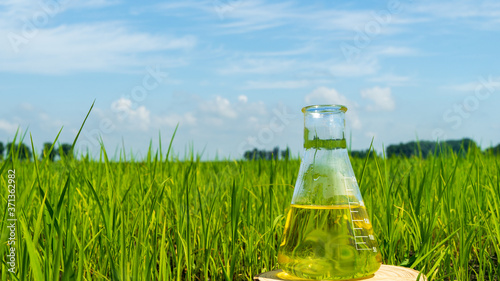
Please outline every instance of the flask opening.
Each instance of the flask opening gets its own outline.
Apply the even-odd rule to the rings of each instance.
[[[335,105],[329,104],[331,105],[312,105],[302,108],[302,112],[305,113],[307,112],[312,113],[336,113],[340,111],[344,112],[344,114],[347,110],[347,107],[346,107],[342,105]]]
[[[345,112],[347,111],[347,107],[340,105],[311,105],[303,108],[302,111],[304,114],[304,148],[308,149],[312,148],[317,149],[346,149],[346,142],[344,134],[345,122]]]

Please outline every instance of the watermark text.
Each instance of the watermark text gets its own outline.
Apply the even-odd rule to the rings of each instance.
[[[16,170],[8,170],[8,191],[9,193],[7,197],[7,229],[8,235],[7,246],[8,246],[7,259],[8,271],[15,274],[16,272],[16,220],[17,222],[16,215]]]

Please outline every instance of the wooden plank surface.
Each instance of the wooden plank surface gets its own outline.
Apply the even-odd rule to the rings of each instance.
[[[404,267],[388,265],[381,265],[380,269],[373,275],[369,277],[358,279],[349,279],[351,280],[374,281],[424,281],[428,279],[422,274],[415,270]],[[280,270],[275,270],[263,273],[258,275],[254,277],[254,280],[264,281],[285,280],[307,280],[305,279],[295,278],[285,273]]]

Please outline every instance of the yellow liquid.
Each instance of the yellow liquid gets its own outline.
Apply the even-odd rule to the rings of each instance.
[[[288,274],[301,278],[317,280],[337,280],[359,278],[369,276],[379,269],[381,262],[381,258],[365,208],[353,205],[329,206],[312,206],[292,205],[288,215],[282,243],[279,250],[278,259],[281,269]]]

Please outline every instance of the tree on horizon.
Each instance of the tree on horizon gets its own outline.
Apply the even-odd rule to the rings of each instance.
[[[55,147],[49,152],[50,148],[52,147],[52,143],[48,142],[46,142],[45,144],[44,142],[42,153],[42,158],[48,157],[50,161],[54,161],[56,156],[58,155],[58,152]]]
[[[60,145],[58,151],[59,149],[59,155],[62,157],[68,157],[72,158],[73,156],[72,145],[70,144],[64,143]]]
[[[281,152],[278,146],[274,148],[272,148],[274,149],[269,151],[263,150],[257,150],[259,149],[255,148],[252,150],[245,151],[243,155],[244,159],[249,160],[257,160],[261,159],[268,160],[273,160],[271,159],[278,160],[281,155],[281,159],[288,159],[290,156],[290,150],[287,146],[286,150],[281,150]]]
[[[31,150],[28,146],[23,143],[17,144],[10,142],[7,145],[7,151],[8,155],[7,157],[8,159],[12,159],[13,155],[16,155],[18,159],[22,160],[26,160],[30,161],[32,157],[32,154]]]

